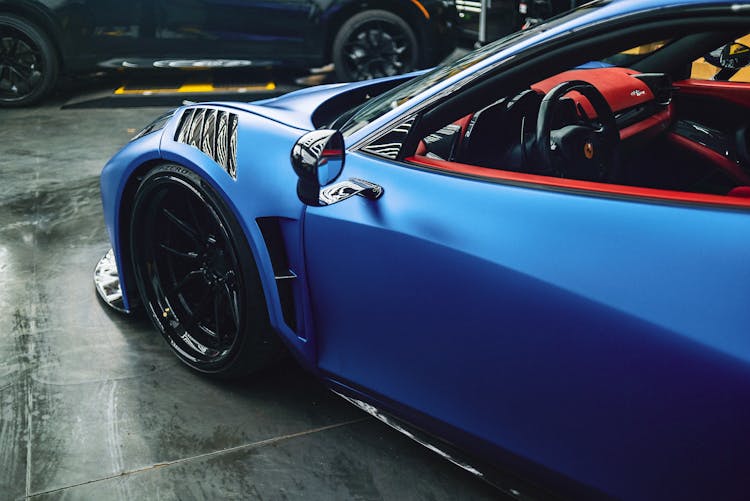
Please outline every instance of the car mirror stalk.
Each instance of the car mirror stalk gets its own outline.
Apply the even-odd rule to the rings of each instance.
[[[322,205],[329,205],[340,202],[356,195],[366,198],[370,200],[375,200],[381,197],[384,191],[381,186],[359,178],[353,178],[346,181],[339,182],[325,188],[320,191],[319,198]]]

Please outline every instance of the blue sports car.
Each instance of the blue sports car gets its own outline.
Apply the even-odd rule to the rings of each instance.
[[[431,71],[358,83],[326,85],[255,103],[215,103],[184,106],[150,124],[105,166],[101,179],[104,212],[113,250],[96,267],[95,282],[104,301],[123,311],[144,309],[177,356],[197,372],[224,377],[244,375],[275,361],[284,347],[339,395],[518,498],[748,499],[750,463],[750,83],[750,2],[719,0],[600,0],[508,37]]]

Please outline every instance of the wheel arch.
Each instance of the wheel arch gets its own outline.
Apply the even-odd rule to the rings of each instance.
[[[59,62],[59,66],[61,70],[65,69],[65,60],[63,48],[61,44],[61,32],[60,28],[55,22],[52,14],[45,9],[37,5],[22,3],[8,3],[0,1],[0,14],[7,14],[14,15],[37,26],[49,40],[55,51],[55,54]]]
[[[242,231],[251,252],[260,276],[261,286],[268,311],[273,323],[274,313],[282,309],[276,293],[273,268],[270,255],[262,234],[260,228],[238,216],[237,208],[219,182],[205,169],[188,158],[174,158],[171,154],[169,158],[160,158],[148,160],[134,168],[124,183],[117,210],[117,230],[118,252],[120,259],[123,292],[127,298],[130,310],[140,307],[141,299],[136,285],[130,250],[130,229],[136,192],[144,176],[155,167],[168,164],[179,166],[197,176],[211,187],[215,194],[234,215]]]
[[[121,277],[121,285],[131,311],[139,306],[141,302],[133,271],[130,252],[130,233],[129,229],[132,221],[132,212],[135,194],[142,178],[153,168],[165,162],[161,159],[151,159],[135,168],[126,181],[122,192],[117,210],[117,240],[119,249],[115,249],[120,258],[120,266],[119,273]]]
[[[388,11],[400,17],[413,29],[419,45],[419,65],[427,64],[426,57],[428,53],[429,39],[426,23],[427,20],[421,8],[414,2],[410,0],[370,0],[362,2],[346,4],[331,17],[325,40],[325,57],[327,61],[332,60],[333,52],[333,43],[338,32],[344,23],[355,14],[369,10],[383,10]]]

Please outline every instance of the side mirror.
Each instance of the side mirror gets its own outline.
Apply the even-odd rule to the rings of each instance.
[[[345,158],[344,149],[344,139],[340,132],[333,130],[315,130],[304,135],[296,142],[291,152],[291,162],[295,172],[298,176],[297,193],[300,200],[307,205],[314,206],[321,206],[326,204],[320,200],[320,193],[321,187],[328,185],[337,179],[343,170]]]

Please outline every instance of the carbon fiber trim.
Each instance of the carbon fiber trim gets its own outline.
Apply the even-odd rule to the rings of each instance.
[[[237,172],[237,143],[238,115],[229,112],[212,108],[199,108],[189,108],[184,112],[174,138],[175,141],[193,146],[199,149],[209,156],[229,174],[235,180]]]
[[[120,312],[129,313],[125,308],[124,304],[122,291],[120,283],[119,274],[113,250],[111,248],[98,263],[94,272],[94,281],[96,289],[100,297],[107,305]]]

